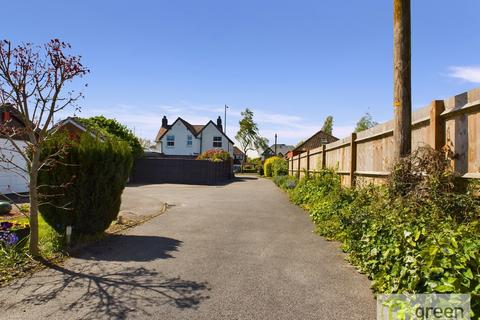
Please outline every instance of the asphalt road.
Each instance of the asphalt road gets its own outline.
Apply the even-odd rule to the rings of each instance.
[[[306,213],[289,202],[285,194],[270,181],[251,177],[223,186],[150,185],[126,188],[124,201],[137,201],[123,204],[129,209],[155,207],[156,203],[164,201],[172,205],[166,213],[121,235],[116,236],[90,247],[77,257],[69,259],[63,266],[56,266],[0,289],[0,318],[5,319],[260,319],[356,319],[375,319],[375,300],[369,288],[369,281],[345,261],[338,244],[326,241],[312,232],[313,227]]]

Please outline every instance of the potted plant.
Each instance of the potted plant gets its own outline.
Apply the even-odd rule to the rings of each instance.
[[[12,209],[12,205],[9,202],[5,201],[0,201],[0,215],[4,215],[9,214]]]

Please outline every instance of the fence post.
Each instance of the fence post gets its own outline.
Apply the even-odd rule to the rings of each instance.
[[[440,116],[445,109],[444,100],[433,100],[430,106],[430,125],[429,129],[430,141],[431,147],[436,150],[440,150],[445,144],[445,124],[442,120]]]
[[[322,161],[321,168],[324,169],[326,168],[326,146],[324,143],[322,146]]]
[[[351,151],[350,168],[350,187],[355,187],[356,177],[355,179],[356,163],[357,154],[356,141],[356,134],[355,132],[351,134],[350,151]]]
[[[307,177],[310,173],[310,150],[307,150],[307,154],[306,158],[307,156],[306,160],[307,159],[306,167],[306,171]]]
[[[301,154],[302,153],[298,154],[298,161],[297,174],[297,178],[300,179],[300,172],[301,158]]]

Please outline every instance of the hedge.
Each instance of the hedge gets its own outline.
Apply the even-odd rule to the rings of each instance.
[[[46,222],[58,232],[63,234],[67,225],[72,225],[73,237],[100,233],[107,229],[113,220],[117,218],[121,202],[121,196],[129,175],[133,160],[131,149],[127,143],[113,138],[106,138],[102,140],[87,133],[82,134],[78,139],[70,139],[67,135],[59,133],[56,137],[47,143],[43,150],[43,156],[59,152],[58,163],[54,166],[41,171],[39,175],[39,185],[46,186],[40,188],[40,192],[44,195],[46,204],[41,205],[40,209]]]

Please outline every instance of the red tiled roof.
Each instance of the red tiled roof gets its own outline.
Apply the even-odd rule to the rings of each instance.
[[[168,126],[167,128],[162,127],[160,128],[158,133],[157,134],[155,141],[159,141],[163,136],[171,127],[172,126]]]
[[[234,155],[244,155],[244,154],[238,147],[234,146],[233,151]]]

